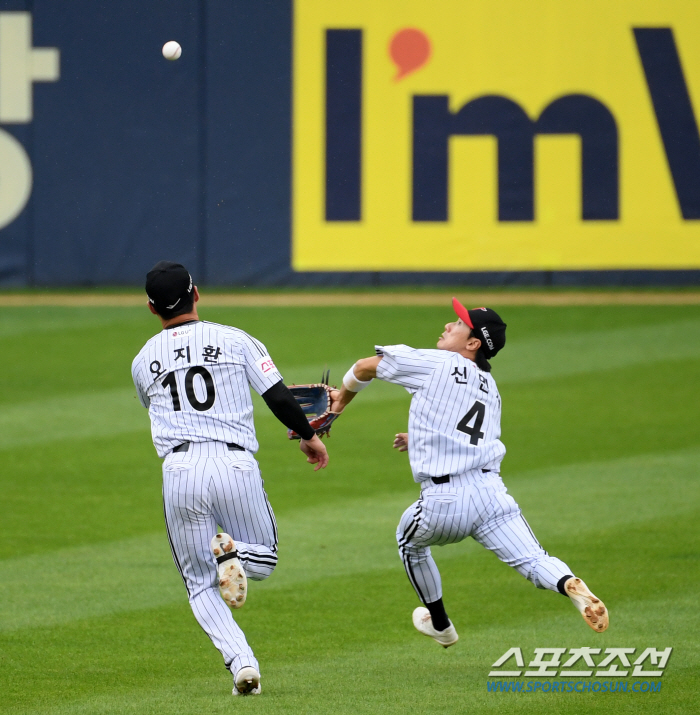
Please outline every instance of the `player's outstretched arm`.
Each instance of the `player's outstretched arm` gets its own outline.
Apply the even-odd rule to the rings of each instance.
[[[309,423],[302,409],[288,388],[281,380],[261,395],[268,407],[284,426],[294,431],[301,436],[300,450],[307,456],[307,462],[316,465],[314,471],[324,468],[328,465],[329,459],[326,448]]]
[[[357,361],[346,374],[343,380],[343,384],[339,390],[333,393],[333,403],[331,407],[331,411],[337,413],[341,413],[344,409],[360,390],[364,389],[376,376],[377,367],[382,358],[381,356],[371,356]]]

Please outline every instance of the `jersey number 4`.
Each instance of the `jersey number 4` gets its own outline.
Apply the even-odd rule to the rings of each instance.
[[[484,420],[486,407],[484,403],[477,400],[459,422],[457,425],[457,430],[469,435],[471,445],[477,445],[480,439],[484,438],[484,433],[481,429]],[[473,420],[473,425],[468,424]]]
[[[193,408],[198,411],[205,411],[209,409],[213,406],[216,394],[213,379],[210,373],[205,367],[200,366],[196,366],[189,369],[185,376],[185,390],[188,401]],[[176,382],[175,373],[171,372],[164,379],[162,383],[163,387],[169,387],[173,404],[174,411],[181,411],[181,404]],[[203,379],[206,390],[205,400],[200,403],[194,390],[194,379],[197,374]]]

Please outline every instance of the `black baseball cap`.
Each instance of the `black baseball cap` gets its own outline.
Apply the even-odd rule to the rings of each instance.
[[[476,332],[482,344],[481,348],[487,358],[492,358],[504,347],[506,340],[506,325],[494,310],[484,307],[468,310],[454,297],[452,303],[454,311],[463,322]]]
[[[193,282],[191,276],[185,267],[181,264],[169,261],[159,261],[147,274],[145,288],[149,301],[158,313],[162,315],[178,311],[192,302],[193,294]]]

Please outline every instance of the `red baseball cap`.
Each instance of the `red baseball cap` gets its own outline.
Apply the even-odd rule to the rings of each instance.
[[[454,310],[458,317],[476,333],[482,344],[481,348],[487,358],[493,357],[504,347],[506,340],[506,325],[497,313],[492,309],[484,307],[468,310],[453,296],[452,305]]]

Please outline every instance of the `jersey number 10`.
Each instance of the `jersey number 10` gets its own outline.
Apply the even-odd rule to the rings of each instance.
[[[214,404],[216,395],[213,379],[209,371],[204,367],[200,366],[196,366],[189,369],[185,376],[185,390],[188,401],[193,408],[198,411],[205,411],[211,408]],[[170,372],[162,381],[163,387],[169,387],[173,404],[174,411],[181,411],[181,404],[175,376],[175,372]],[[200,403],[194,390],[194,379],[197,374],[203,379],[206,390],[206,396],[204,401]]]
[[[484,438],[484,432],[480,431],[485,415],[485,404],[477,400],[471,407],[457,425],[456,429],[470,436],[470,445],[477,445],[480,439]],[[473,418],[474,422],[472,426],[469,424]]]

